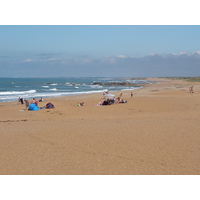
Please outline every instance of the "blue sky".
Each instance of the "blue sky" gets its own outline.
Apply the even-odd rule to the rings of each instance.
[[[121,77],[133,76],[137,77],[162,76],[193,76],[200,75],[199,69],[200,65],[200,36],[200,26],[180,26],[176,25],[172,26],[159,26],[145,25],[141,26],[135,25],[115,25],[117,26],[109,25],[92,25],[88,26],[82,25],[65,25],[61,26],[57,25],[47,26],[43,25],[39,26],[14,26],[10,25],[6,26],[1,25],[0,28],[0,71],[1,69],[0,77],[31,77],[88,76],[115,76]]]

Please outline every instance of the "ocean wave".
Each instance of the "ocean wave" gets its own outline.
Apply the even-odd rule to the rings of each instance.
[[[104,86],[96,85],[88,85],[92,88],[102,88]]]
[[[58,89],[56,88],[53,88],[51,89],[48,90],[56,91]]]
[[[137,86],[139,87],[134,87],[130,88],[122,89],[123,91],[126,90],[136,90],[144,87],[142,86]]]
[[[86,94],[99,93],[103,93],[103,90],[98,90],[94,91],[95,90],[91,91],[87,91],[77,92],[73,92],[61,93],[59,94],[63,96],[64,95],[77,95]]]
[[[58,83],[45,83],[48,85],[58,85]]]
[[[8,95],[21,94],[27,94],[28,92],[28,94],[32,93],[36,93],[36,90],[30,90],[26,91],[12,91],[0,92],[0,95]]]
[[[36,96],[41,97],[53,97],[64,96],[79,95],[86,94],[99,93],[103,93],[103,90],[98,90],[94,91],[90,91],[74,92],[64,92],[48,93],[39,93],[36,95],[34,96],[38,97]]]

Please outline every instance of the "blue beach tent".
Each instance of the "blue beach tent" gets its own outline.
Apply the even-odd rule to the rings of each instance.
[[[27,110],[35,111],[39,110],[39,107],[37,106],[33,103],[32,102],[29,106],[29,109]]]

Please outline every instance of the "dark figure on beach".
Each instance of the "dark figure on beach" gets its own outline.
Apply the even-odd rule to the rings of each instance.
[[[23,98],[20,98],[19,96],[19,103],[24,104]]]
[[[133,93],[131,91],[131,99],[133,97]]]
[[[39,102],[43,102],[44,100],[41,96],[41,100],[40,98]]]
[[[84,106],[84,102],[83,102],[79,104],[81,105],[79,106]]]
[[[84,102],[79,103],[78,101],[77,107],[78,106],[84,106]]]
[[[122,98],[119,103],[127,103],[127,101],[124,101]]]
[[[190,93],[194,93],[193,88],[193,87],[192,85],[189,89],[189,91]]]

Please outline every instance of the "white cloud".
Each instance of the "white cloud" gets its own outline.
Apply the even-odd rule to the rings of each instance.
[[[48,61],[55,61],[59,59],[56,58],[49,58]]]
[[[197,53],[195,54],[200,54],[200,51],[195,51],[194,54]]]
[[[91,63],[93,61],[89,58],[86,58],[82,60],[84,61],[82,62],[87,63]]]
[[[99,60],[103,63],[107,63],[114,64],[116,63],[116,57],[104,57]]]
[[[190,55],[190,53],[183,51],[181,51],[177,53],[172,53],[172,55],[179,55],[177,56],[182,55]]]
[[[26,59],[21,61],[22,63],[31,62],[35,62],[37,60],[31,59]]]
[[[127,58],[127,56],[123,55],[118,55],[115,57],[120,58]]]
[[[67,60],[70,62],[80,64],[88,64],[93,62],[93,59],[90,58],[86,56],[82,56],[74,58]]]

